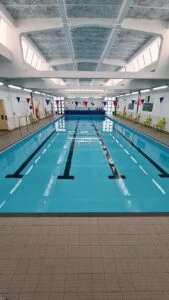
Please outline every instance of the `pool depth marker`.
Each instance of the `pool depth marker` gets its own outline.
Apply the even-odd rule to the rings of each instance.
[[[57,177],[59,179],[74,179],[74,176],[69,175],[71,167],[71,165],[73,154],[75,142],[76,137],[77,133],[78,125],[79,121],[78,121],[73,135],[72,140],[70,147],[69,152],[66,163],[65,167],[64,174]]]
[[[21,174],[21,173],[23,170],[32,159],[45,144],[55,132],[54,130],[38,147],[37,148],[22,164],[15,172],[16,173],[6,175],[6,178],[21,178],[25,175]]]
[[[113,175],[108,176],[110,180],[111,179],[120,179],[120,178],[124,179],[127,178],[123,175],[119,175],[119,174],[114,163],[113,162],[111,157],[103,141],[103,140],[100,135],[97,128],[93,122],[92,121],[92,126],[93,126],[95,130],[100,144],[107,160]]]

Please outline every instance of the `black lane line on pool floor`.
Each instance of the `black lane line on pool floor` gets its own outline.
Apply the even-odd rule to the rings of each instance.
[[[74,149],[75,143],[77,132],[79,121],[78,121],[73,135],[70,147],[69,152],[66,163],[65,167],[64,174],[57,177],[59,179],[74,179],[74,176],[69,175],[71,167],[72,160]]]
[[[8,178],[22,178],[25,176],[22,174],[20,174],[24,169],[27,165],[38,152],[45,144],[55,132],[54,130],[38,147],[23,163],[22,164],[15,172],[16,173],[6,175],[5,177]]]
[[[109,152],[104,143],[103,140],[100,135],[97,128],[93,122],[92,121],[92,126],[93,126],[95,130],[100,144],[103,151],[108,162],[108,163],[113,175],[108,176],[110,180],[111,179],[120,179],[120,178],[124,179],[127,178],[123,175],[119,175],[119,174],[115,165],[116,164],[114,164]]]
[[[157,169],[162,173],[158,175],[161,177],[162,178],[169,178],[169,173],[168,173],[160,166],[152,159],[143,151],[131,141],[117,129],[115,127],[115,131],[118,133],[129,143],[140,153]]]

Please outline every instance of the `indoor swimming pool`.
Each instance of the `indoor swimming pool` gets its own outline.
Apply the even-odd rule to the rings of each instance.
[[[104,116],[66,116],[60,118],[3,151],[0,152],[0,213],[138,213],[169,212],[169,148],[148,137]]]

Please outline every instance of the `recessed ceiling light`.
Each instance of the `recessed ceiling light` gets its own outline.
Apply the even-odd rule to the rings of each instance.
[[[10,85],[9,83],[8,87],[11,88],[21,90],[21,87],[13,85]]]
[[[158,87],[154,87],[153,90],[159,90],[168,88],[168,86],[162,86]]]
[[[139,92],[145,93],[150,91],[150,89],[144,89],[146,90],[142,90]]]

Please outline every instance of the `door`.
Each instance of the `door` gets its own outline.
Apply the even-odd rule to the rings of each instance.
[[[4,104],[4,100],[0,100],[0,130],[8,130],[8,125],[6,112]]]

